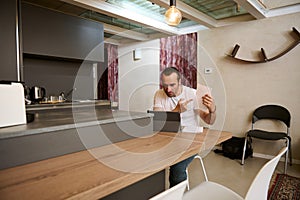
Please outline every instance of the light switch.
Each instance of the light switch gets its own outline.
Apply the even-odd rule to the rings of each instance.
[[[207,74],[211,74],[213,71],[214,70],[210,67],[205,67],[204,69],[204,73]]]
[[[140,60],[142,57],[142,53],[140,48],[138,48],[134,50],[133,53],[134,60]]]

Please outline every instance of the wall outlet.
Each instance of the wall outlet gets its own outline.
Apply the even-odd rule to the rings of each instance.
[[[214,70],[210,67],[205,67],[204,69],[204,73],[207,74],[211,74],[213,71]]]

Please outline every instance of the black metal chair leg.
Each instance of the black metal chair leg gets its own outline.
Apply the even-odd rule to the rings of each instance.
[[[292,149],[291,144],[291,140],[289,137],[289,154],[290,162],[290,166],[292,166]]]

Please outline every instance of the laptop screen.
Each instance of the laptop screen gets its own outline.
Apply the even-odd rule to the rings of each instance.
[[[178,132],[180,129],[180,122],[181,118],[180,117],[180,113],[176,112],[166,111],[152,111],[148,110],[148,113],[152,113],[154,114],[153,119],[153,131],[170,132]]]

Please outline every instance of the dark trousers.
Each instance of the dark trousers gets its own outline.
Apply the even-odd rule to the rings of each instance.
[[[172,187],[183,181],[187,179],[186,169],[189,164],[191,163],[195,156],[196,155],[194,155],[176,164],[171,166],[170,168],[170,172],[169,177],[170,187]]]

